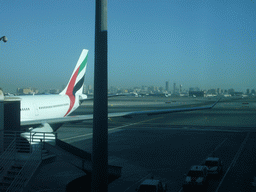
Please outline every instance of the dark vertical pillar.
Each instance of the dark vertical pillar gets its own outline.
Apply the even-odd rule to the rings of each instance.
[[[96,0],[96,10],[95,33],[95,51],[94,86],[94,100],[93,123],[93,140],[92,163],[92,179],[91,192],[97,192],[101,191],[108,192],[108,115],[107,90],[108,86],[107,79],[107,0]]]
[[[4,133],[8,133],[9,136],[4,138],[4,149],[6,149],[15,137],[15,132],[20,132],[20,100],[16,100],[8,100],[4,102]],[[9,134],[13,133],[13,135],[12,136]]]
[[[17,100],[8,100],[4,102],[4,130],[7,131],[20,131],[20,100],[16,99]]]
[[[0,152],[1,154],[4,150],[4,96],[2,91],[0,88]]]

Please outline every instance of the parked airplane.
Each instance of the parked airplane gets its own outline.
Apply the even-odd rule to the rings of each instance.
[[[60,118],[64,117],[68,115],[72,112],[79,107],[81,101],[88,97],[82,93],[83,89],[84,78],[87,64],[88,50],[84,49],[81,54],[76,65],[71,77],[66,87],[60,94],[56,95],[36,95],[18,96],[21,100],[21,124],[25,122],[32,121],[38,121],[45,119],[56,118]]]
[[[83,88],[84,78],[86,70],[88,54],[88,50],[84,49],[81,54],[76,65],[71,77],[66,87],[60,94],[56,95],[41,95],[19,96],[15,97],[20,99],[21,105],[21,127],[28,128],[28,127],[33,128],[32,131],[35,132],[51,132],[56,131],[59,127],[65,123],[72,122],[76,122],[91,119],[93,118],[93,115],[89,115],[69,116],[68,115],[78,108],[82,101],[87,100],[87,95],[82,93]],[[214,105],[201,107],[183,108],[169,109],[146,111],[120,112],[121,113],[109,113],[107,117],[131,117],[135,115],[147,114],[148,115],[187,111],[210,109],[217,104],[218,101],[213,104]]]

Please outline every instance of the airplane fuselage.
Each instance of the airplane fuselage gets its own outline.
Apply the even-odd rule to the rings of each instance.
[[[64,117],[66,116],[79,107],[79,99],[75,99],[75,103],[73,103],[73,107],[70,111],[70,106],[72,101],[70,100],[69,96],[65,95],[30,95],[28,96],[19,96],[21,104],[21,121],[27,121],[36,120],[47,119]]]

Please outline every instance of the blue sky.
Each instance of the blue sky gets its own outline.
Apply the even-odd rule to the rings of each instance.
[[[214,1],[200,0],[194,1],[182,0],[108,0],[108,42],[109,86],[131,87],[145,85],[164,86],[167,80],[171,86],[174,82],[178,85],[182,84],[185,89],[190,87],[209,88],[233,88],[240,91],[256,88],[256,0],[218,0]],[[95,2],[93,0],[51,1],[11,1],[0,1],[1,11],[1,36],[5,35],[8,39],[7,43],[0,42],[0,86],[6,92],[13,92],[18,87],[35,87],[41,90],[55,88],[60,88],[68,82],[82,49],[89,49],[88,63],[85,81],[85,85],[93,85],[94,67]]]

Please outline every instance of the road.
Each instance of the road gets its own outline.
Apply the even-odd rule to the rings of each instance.
[[[255,107],[256,99],[248,99],[246,100],[224,100],[218,104],[214,109],[202,111],[176,113],[165,115],[135,117],[131,119],[119,118],[115,118],[109,119],[109,164],[122,166],[122,177],[113,182],[109,186],[109,191],[135,191],[136,188],[143,179],[153,176],[168,184],[168,191],[182,191],[182,185],[186,174],[191,166],[201,164],[207,156],[215,155],[222,159],[224,167],[224,173],[220,178],[211,180],[207,191],[250,191],[254,190],[252,184],[256,172],[255,160],[256,112]],[[188,106],[193,105],[199,105],[199,101],[159,98],[147,99],[140,101],[128,98],[114,99],[110,103],[109,112],[140,110],[147,110],[184,105]],[[92,152],[92,121],[88,121],[84,123],[66,125],[58,130],[58,137],[67,142],[88,152]],[[79,109],[74,115],[92,113],[92,104],[89,102]]]

